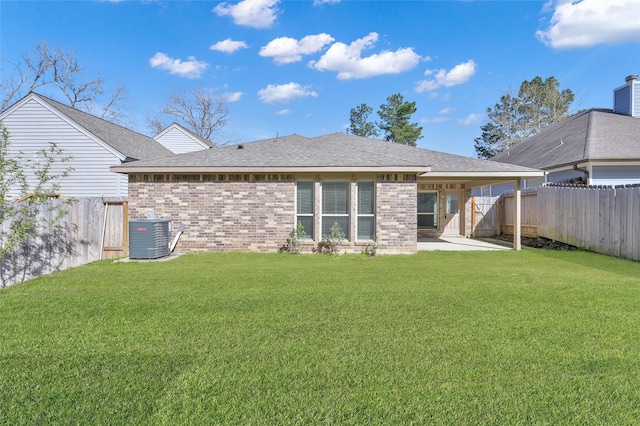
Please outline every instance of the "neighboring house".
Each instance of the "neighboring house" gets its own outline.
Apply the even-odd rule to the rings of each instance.
[[[173,153],[151,138],[124,128],[35,93],[30,93],[0,114],[0,120],[9,132],[10,150],[15,153],[21,152],[25,155],[47,148],[52,141],[63,151],[63,156],[72,158],[69,162],[62,164],[57,163],[52,173],[57,173],[67,167],[73,168],[72,173],[61,182],[61,195],[73,197],[103,196],[108,197],[126,197],[128,185],[126,177],[110,172],[109,167],[122,163],[135,160],[144,160],[171,155]]]
[[[336,133],[312,138],[294,135],[113,166],[111,170],[129,176],[129,216],[131,220],[154,218],[170,219],[175,225],[184,225],[185,232],[181,237],[179,248],[184,251],[275,251],[284,244],[298,222],[305,226],[307,252],[328,233],[336,221],[347,236],[346,251],[358,252],[376,241],[379,253],[414,253],[420,238],[471,235],[471,187],[510,181],[515,188],[521,179],[543,176],[542,172],[534,169],[453,155],[345,134]]]
[[[640,183],[640,84],[637,80],[637,74],[626,78],[626,84],[614,90],[614,110],[592,109],[578,113],[550,127],[508,150],[492,158],[493,161],[541,169],[547,173],[546,182],[553,183],[565,182],[592,185],[623,185]],[[539,186],[541,182],[535,181],[526,186]]]
[[[173,123],[152,138],[174,153],[179,154],[207,149],[211,148],[216,146],[212,142],[190,131],[177,123]]]

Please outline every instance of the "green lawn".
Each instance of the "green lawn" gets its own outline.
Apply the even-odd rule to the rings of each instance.
[[[640,264],[580,251],[527,250],[522,252],[426,252],[411,256],[381,256],[377,257],[268,254],[189,254],[169,262],[137,263],[100,262],[40,279],[0,291],[0,424],[228,424],[232,425],[319,424],[508,424],[637,424],[640,414]]]

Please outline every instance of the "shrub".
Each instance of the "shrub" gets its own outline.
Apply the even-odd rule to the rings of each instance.
[[[284,245],[280,247],[279,252],[286,252],[294,254],[299,254],[301,250],[301,245],[300,237],[306,235],[305,228],[299,221],[295,228],[289,233],[289,237]]]
[[[329,235],[323,235],[323,239],[319,242],[317,246],[313,251],[318,253],[325,254],[329,254],[333,256],[338,256],[340,253],[340,249],[342,244],[346,237],[340,226],[337,222],[335,222],[330,229]]]

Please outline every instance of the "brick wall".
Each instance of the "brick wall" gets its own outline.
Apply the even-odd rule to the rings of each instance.
[[[174,236],[179,224],[185,224],[185,232],[181,237],[176,251],[249,251],[270,252],[277,251],[286,241],[295,221],[295,182],[129,182],[129,216],[131,220],[146,219],[151,212],[155,218],[171,219]]]
[[[378,252],[383,253],[415,253],[417,249],[417,184],[413,182],[378,182],[376,187],[377,191],[377,234]]]
[[[196,251],[246,251],[275,252],[285,243],[295,223],[295,181],[265,182],[246,181],[240,182],[186,182],[148,181],[144,182],[129,181],[129,220],[146,219],[151,214],[156,218],[171,219],[173,228],[172,237],[180,224],[184,224],[185,229],[176,250],[185,252]],[[376,213],[378,254],[413,253],[417,250],[417,186],[415,182],[378,182],[376,186],[377,209]],[[366,242],[345,242],[342,249],[346,252],[359,253],[366,246]],[[319,227],[320,213],[320,191],[316,191],[316,220]],[[316,243],[304,244],[303,252],[310,252]],[[352,195],[352,207],[358,199]]]

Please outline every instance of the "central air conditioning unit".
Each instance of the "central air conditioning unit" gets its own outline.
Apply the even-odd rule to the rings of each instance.
[[[149,219],[147,220],[138,220],[129,222],[129,259],[156,259],[170,255],[170,221],[165,219]]]

